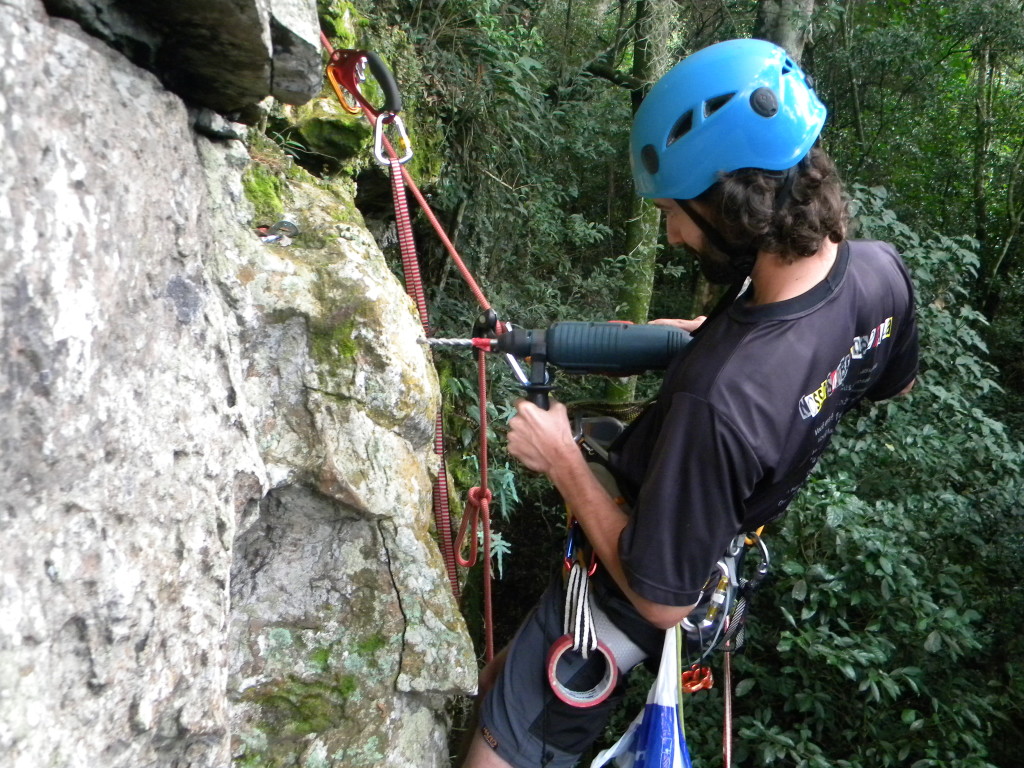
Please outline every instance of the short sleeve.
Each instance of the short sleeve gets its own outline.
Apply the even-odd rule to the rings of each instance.
[[[896,321],[896,327],[894,331],[894,342],[882,373],[865,394],[868,399],[876,401],[883,400],[897,395],[913,381],[917,374],[919,365],[918,332],[915,316],[915,303],[912,281],[900,257],[893,249],[892,256],[897,274],[894,278],[902,305],[903,311]]]
[[[659,604],[681,606],[695,603],[717,560],[723,555],[731,539],[740,532],[744,499],[751,494],[761,474],[759,461],[738,429],[707,402],[688,393],[676,393],[668,410],[631,518],[620,539],[620,554],[630,587],[643,597]]]

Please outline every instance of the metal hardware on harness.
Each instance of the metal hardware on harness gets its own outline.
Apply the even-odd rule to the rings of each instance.
[[[580,534],[580,527],[577,520],[572,519],[569,526],[564,557],[564,566],[567,571],[571,570],[574,564],[576,558],[580,553],[576,551],[578,547],[577,540]],[[597,560],[596,553],[592,553],[590,562],[587,572],[587,576],[593,576],[597,568]]]
[[[698,662],[708,658],[715,649],[723,648],[728,652],[734,652],[743,645],[745,621],[750,595],[767,574],[770,566],[769,552],[758,532],[739,535],[732,540],[723,557],[716,563],[714,572],[705,589],[711,589],[710,584],[714,583],[713,591],[709,594],[705,592],[692,613],[680,623],[692,651],[698,654]],[[760,559],[755,574],[747,581],[740,573],[746,550],[755,546],[759,549]]]
[[[681,682],[682,690],[687,693],[695,693],[701,690],[710,690],[714,685],[714,679],[712,671],[710,667],[702,665],[694,664],[690,669],[683,672],[681,676]]]
[[[770,554],[765,543],[758,532],[752,532],[746,536],[746,543],[756,545],[760,551],[761,561],[758,566],[755,576],[748,581],[745,586],[748,591],[758,586],[768,573],[770,568]]]
[[[687,617],[682,620],[682,628],[688,633],[700,632],[711,628],[719,618],[719,614],[729,601],[730,591],[730,586],[732,582],[730,570],[724,558],[716,563],[716,567],[719,571],[720,577],[717,582],[704,618],[695,624]]]

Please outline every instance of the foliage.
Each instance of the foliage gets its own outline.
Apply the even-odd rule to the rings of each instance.
[[[1024,379],[1015,375],[1015,362],[1024,359],[1024,335],[1022,326],[1024,247],[1021,241],[1021,167],[1024,160],[1024,11],[1019,0],[957,0],[953,2],[913,3],[896,0],[869,3],[818,1],[817,44],[808,58],[830,113],[824,141],[847,175],[869,185],[881,184],[901,192],[894,211],[914,229],[935,228],[945,232],[970,232],[978,239],[979,268],[972,285],[972,302],[992,323],[984,333],[1003,372],[997,379],[1013,391],[1007,401],[1017,415],[1024,400]]]
[[[738,658],[738,759],[749,764],[820,766],[976,766],[1013,764],[1021,743],[1021,597],[1011,588],[1021,580],[1021,437],[1024,426],[1024,254],[1012,224],[1024,137],[1023,16],[1017,0],[951,0],[940,2],[818,0],[812,41],[803,58],[831,112],[824,140],[846,178],[865,184],[857,189],[860,235],[895,241],[915,275],[923,353],[920,381],[911,396],[850,413],[819,471],[772,537],[777,579],[758,596],[747,656]],[[631,260],[626,254],[629,92],[609,80],[631,73],[630,2],[560,1],[385,0],[355,3],[368,21],[359,31],[374,40],[406,39],[415,56],[389,58],[417,112],[406,124],[436,127],[438,139],[428,146],[442,169],[425,191],[495,307],[521,326],[543,327],[557,319],[612,319]],[[556,559],[563,510],[547,485],[531,476],[504,475],[503,429],[518,391],[506,372],[491,366],[491,473],[514,515],[496,514],[495,527],[512,549],[499,641],[514,628],[517,606],[546,583],[543,564]],[[750,34],[758,2],[725,0],[714,3],[664,3],[676,29],[670,45],[680,56],[717,40]],[[433,322],[443,336],[468,336],[477,310],[419,220]],[[447,405],[447,433],[453,456],[468,455],[477,446],[478,408],[471,356],[439,351]],[[665,248],[659,255],[652,315],[689,316],[703,304],[694,268]],[[721,697],[715,692],[694,699],[686,714],[690,742],[699,765],[718,765]],[[370,220],[387,216],[373,207],[374,168],[360,175],[364,212]],[[593,383],[562,379],[561,400],[594,396]],[[456,460],[452,475],[462,489],[475,484],[473,462]],[[900,191],[891,200],[881,185]]]

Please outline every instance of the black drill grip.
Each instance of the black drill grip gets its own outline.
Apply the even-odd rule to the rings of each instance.
[[[649,370],[665,370],[670,363],[691,341],[690,334],[678,328],[662,325],[586,322],[557,322],[545,330],[531,330],[518,328],[498,336],[495,350],[521,358],[542,356],[546,362],[570,373],[600,373],[618,376],[630,375]]]
[[[556,322],[546,331],[547,361],[567,373],[600,373],[617,376],[626,376],[650,370],[665,370],[671,362],[691,341],[690,334],[678,328],[662,325],[583,322]]]
[[[531,387],[527,387],[526,396],[527,400],[543,410],[549,410],[550,406],[549,388],[545,387],[540,389]]]

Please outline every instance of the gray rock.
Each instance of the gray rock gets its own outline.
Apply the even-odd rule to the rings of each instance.
[[[431,428],[437,406],[437,381],[422,347],[414,311],[351,204],[353,189],[288,172],[288,206],[301,232],[289,248],[259,242],[241,179],[251,160],[242,142],[208,138],[194,131],[195,115],[155,77],[71,22],[48,19],[40,3],[0,3],[0,305],[0,750],[5,768],[67,767],[227,766],[234,758],[280,760],[285,764],[431,766],[444,763],[445,700],[474,686],[476,663],[430,534]],[[115,40],[139,40],[165,23],[149,3],[95,3],[91,23]]]
[[[291,104],[305,103],[319,91],[322,74],[318,25],[315,3],[305,0],[132,0],[44,0],[47,10],[55,16],[71,19],[138,65],[156,73],[166,87],[193,103],[224,113],[243,111],[270,95]]]

